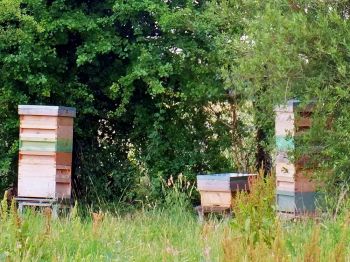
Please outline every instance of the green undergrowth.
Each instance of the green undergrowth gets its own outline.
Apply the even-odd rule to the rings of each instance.
[[[21,217],[17,213],[15,203],[8,204],[6,198],[1,202],[0,223],[0,261],[349,261],[350,215],[346,212],[340,212],[337,217],[329,216],[317,220],[283,221],[276,218],[274,207],[273,187],[274,183],[273,178],[266,179],[261,176],[257,180],[252,182],[250,194],[241,193],[235,198],[234,218],[228,219],[211,216],[201,223],[186,198],[184,192],[175,188],[169,189],[169,193],[164,204],[136,210],[130,212],[106,211],[95,212],[75,206],[70,214],[63,215],[58,219],[53,219],[49,209],[37,210],[27,209]]]

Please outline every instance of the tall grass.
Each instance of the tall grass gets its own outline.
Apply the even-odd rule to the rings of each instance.
[[[273,199],[270,187],[271,181],[260,178],[253,186],[250,195],[242,193],[237,196],[234,208],[236,215],[232,220],[222,220],[211,218],[200,224],[197,217],[180,198],[183,194],[169,193],[168,208],[160,208],[144,209],[123,215],[105,212],[92,213],[88,216],[79,216],[76,206],[70,215],[53,220],[49,210],[35,211],[28,209],[22,217],[18,216],[14,202],[9,206],[5,198],[1,201],[0,220],[0,261],[350,261],[349,243],[350,231],[349,227],[350,217],[346,212],[336,218],[319,221],[308,220],[296,222],[281,221],[276,218],[273,208]],[[175,201],[169,202],[171,194],[175,194]],[[176,206],[175,202],[180,201],[180,206]]]

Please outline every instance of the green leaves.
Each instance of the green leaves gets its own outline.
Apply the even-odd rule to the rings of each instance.
[[[225,74],[226,79],[233,75],[239,82],[246,83],[247,89],[261,90],[256,98],[266,108],[279,103],[286,99],[295,97],[303,101],[316,100],[319,106],[313,120],[315,124],[308,139],[303,153],[309,155],[311,144],[316,141],[320,141],[325,150],[317,160],[322,163],[320,167],[323,181],[331,180],[334,187],[327,188],[331,192],[339,192],[338,183],[348,181],[346,174],[349,160],[343,156],[348,155],[349,148],[342,138],[348,136],[349,126],[344,122],[349,122],[348,108],[350,95],[349,87],[348,49],[345,43],[349,42],[349,20],[343,15],[347,7],[336,2],[332,3],[307,2],[296,5],[285,6],[281,1],[264,3],[262,10],[258,16],[251,18],[250,23],[246,25],[245,34],[256,43],[247,48],[247,44],[243,42],[237,45],[238,60],[231,64],[232,74]],[[332,118],[332,125],[326,123]],[[257,112],[258,116],[263,114]]]
[[[0,152],[1,188],[15,181],[16,165],[16,148],[18,136],[18,124],[17,105],[22,103],[76,106],[78,114],[75,123],[74,163],[75,171],[75,191],[80,196],[93,196],[97,187],[101,198],[119,199],[120,194],[135,197],[130,186],[138,176],[148,174],[152,177],[159,172],[166,176],[184,171],[193,176],[193,172],[222,169],[228,165],[219,153],[223,145],[212,139],[213,129],[204,127],[210,116],[205,115],[203,109],[209,98],[216,101],[222,93],[217,75],[214,46],[210,39],[215,26],[208,24],[201,16],[206,6],[191,3],[155,1],[111,1],[107,0],[92,4],[85,1],[0,1],[0,83],[0,142]],[[132,191],[125,194],[125,187]],[[217,131],[224,135],[220,126]]]
[[[310,99],[316,97],[325,104],[325,114],[334,116],[334,134],[329,136],[327,153],[341,174],[345,174],[347,160],[341,156],[348,153],[348,145],[336,146],[335,139],[344,139],[349,129],[347,108],[349,100],[349,20],[344,17],[344,6],[337,3],[300,2],[297,6],[285,1],[199,1],[110,0],[94,2],[90,1],[2,1],[0,6],[0,166],[1,188],[15,181],[18,129],[17,105],[21,103],[40,104],[56,104],[76,107],[78,112],[75,127],[75,178],[76,192],[81,196],[95,195],[95,185],[105,198],[117,198],[127,187],[131,198],[138,194],[129,189],[139,176],[152,177],[159,173],[165,177],[182,173],[193,177],[196,172],[216,172],[255,168],[255,155],[259,148],[269,152],[273,139],[273,109],[275,105],[291,97]]]

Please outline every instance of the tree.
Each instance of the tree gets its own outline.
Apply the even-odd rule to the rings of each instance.
[[[349,11],[349,4],[344,1],[287,1],[265,1],[258,15],[252,18],[245,28],[245,33],[250,42],[237,45],[240,54],[232,74],[237,77],[239,83],[246,86],[255,93],[259,95],[258,102],[268,108],[264,116],[273,115],[272,106],[282,103],[291,98],[297,98],[306,103],[311,100],[316,100],[316,111],[313,121],[313,129],[306,135],[302,154],[309,154],[317,165],[312,168],[319,171],[322,180],[328,183],[328,187],[322,188],[333,192],[329,196],[339,196],[334,193],[348,187],[349,179],[348,173],[349,163],[348,157],[349,149],[347,138],[349,130],[349,118],[348,107],[350,94],[349,90],[348,63],[349,50],[348,45]],[[311,147],[316,144],[320,147],[316,154],[311,154]],[[328,123],[331,118],[333,123]]]
[[[216,68],[215,45],[211,42],[213,26],[200,19],[206,7],[205,3],[195,3],[184,1],[98,1],[11,1],[1,0],[0,5],[0,38],[1,96],[0,145],[2,189],[15,181],[18,133],[17,104],[51,104],[77,107],[78,116],[75,123],[74,144],[74,185],[77,196],[93,199],[99,198],[116,199],[135,199],[140,176],[147,176],[152,180],[182,173],[191,174],[192,179],[197,172],[228,170],[231,164],[224,153],[227,146],[224,142],[228,129],[221,123],[213,121],[211,115],[207,113],[207,103],[222,100],[223,94]]]

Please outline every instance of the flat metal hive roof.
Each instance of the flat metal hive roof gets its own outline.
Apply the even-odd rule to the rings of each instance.
[[[19,105],[18,108],[18,114],[21,115],[30,115],[57,116],[76,117],[76,109],[72,107],[56,106],[36,105]]]

